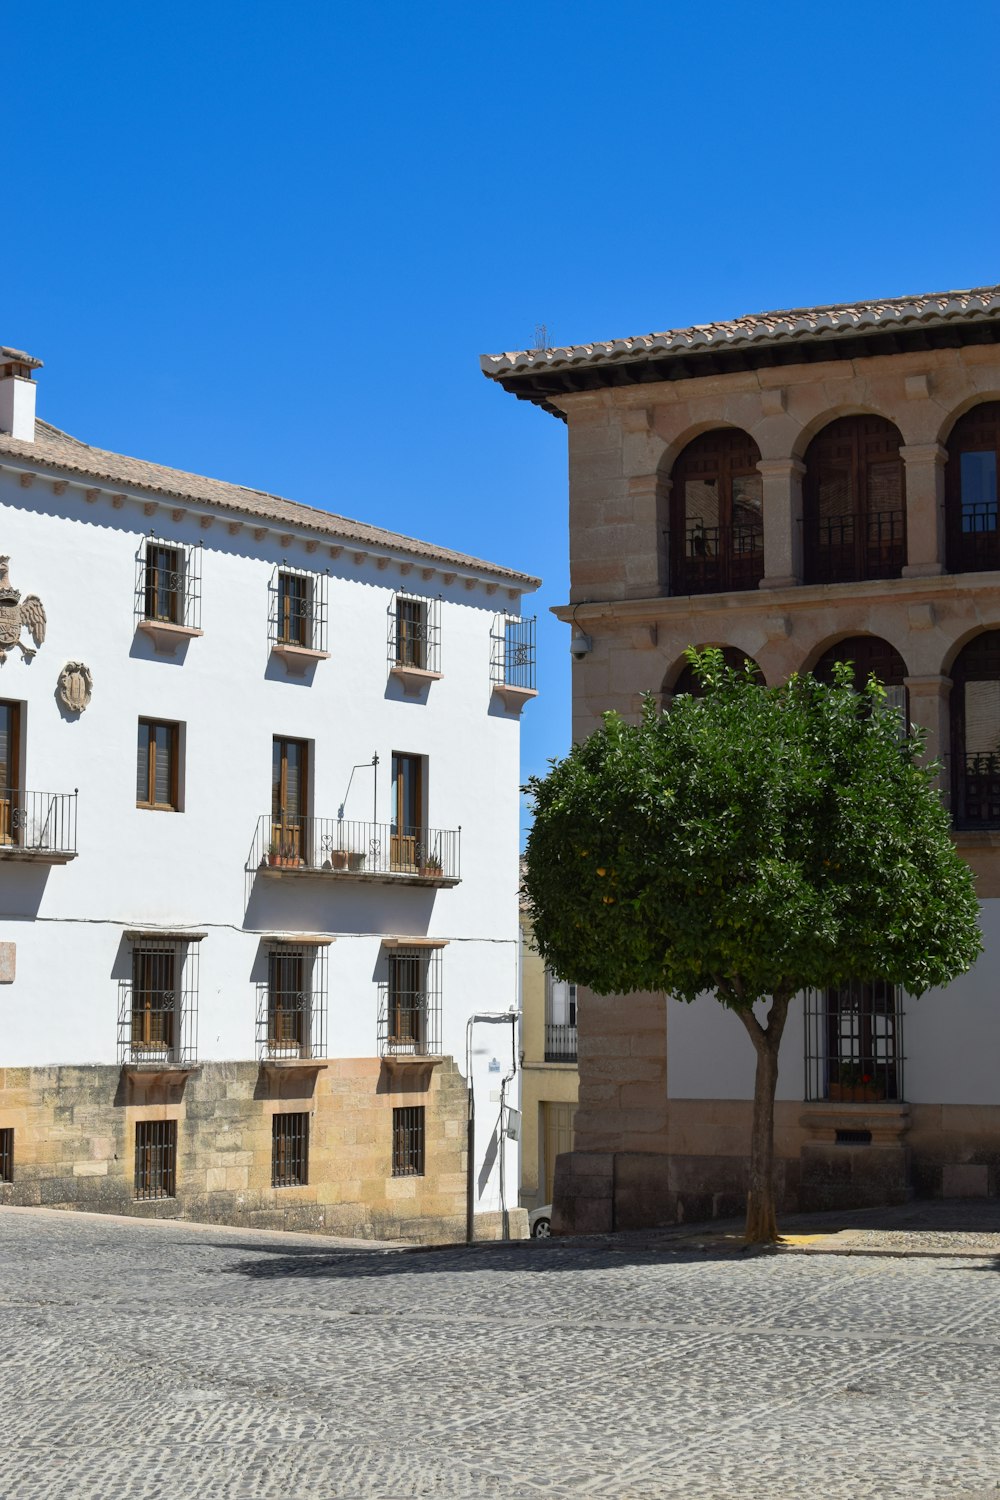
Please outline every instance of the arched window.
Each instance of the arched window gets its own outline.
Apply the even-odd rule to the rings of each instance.
[[[904,720],[908,723],[908,706],[905,682],[907,671],[904,660],[891,644],[881,638],[870,636],[857,636],[840,641],[826,651],[813,668],[813,675],[822,682],[833,683],[833,666],[838,662],[849,662],[853,663],[855,687],[861,688],[872,674],[885,687],[889,704],[897,708]]]
[[[763,572],[762,478],[756,467],[762,455],[752,437],[738,429],[715,429],[693,440],[682,452],[672,471],[670,522],[671,593],[675,594],[698,594],[757,588]]]
[[[850,416],[830,422],[811,442],[805,457],[806,471],[803,490],[805,582],[810,583],[848,582],[899,576],[906,559],[906,531],[904,466],[899,450],[903,438],[891,422],[876,416]]]
[[[948,569],[953,572],[1000,569],[1000,532],[998,528],[998,455],[1000,451],[1000,401],[982,403],[965,413],[954,426],[948,442],[948,460],[946,468],[946,536]]]
[[[669,692],[673,698],[683,694],[699,697],[703,696],[703,686],[695,676],[691,666],[686,664]],[[735,671],[742,672],[746,661],[750,661],[760,685],[764,685],[764,678],[757,663],[746,653],[739,651],[736,647],[722,647],[722,654],[726,665]]]
[[[953,687],[951,697],[953,822],[957,828],[1000,828],[1000,630],[983,632],[967,644],[960,653],[952,669]]]

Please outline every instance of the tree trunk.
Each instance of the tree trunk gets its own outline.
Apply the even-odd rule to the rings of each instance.
[[[757,1053],[745,1236],[747,1243],[774,1243],[778,1237],[775,1207],[774,1178],[774,1102],[778,1071],[779,1048],[791,995],[780,993],[773,996],[766,1027],[760,1024],[752,1012],[740,1012],[740,1017],[749,1033]]]

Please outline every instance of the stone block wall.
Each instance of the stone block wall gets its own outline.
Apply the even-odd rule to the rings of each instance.
[[[204,1064],[186,1078],[128,1076],[115,1066],[0,1068],[0,1128],[14,1128],[14,1181],[0,1184],[0,1203],[53,1206],[142,1216],[178,1217],[259,1228],[319,1231],[341,1235],[436,1242],[464,1240],[466,1229],[466,1084],[452,1058],[437,1066],[391,1072],[376,1059],[332,1060],[310,1072],[268,1073],[253,1061]],[[177,1120],[176,1197],[140,1202],[134,1198],[135,1125],[140,1120]],[[272,1115],[282,1112],[306,1112],[309,1123],[308,1186],[272,1188]],[[392,1108],[422,1105],[425,1109],[425,1175],[392,1176]],[[500,1234],[499,1215],[476,1223],[480,1237]]]

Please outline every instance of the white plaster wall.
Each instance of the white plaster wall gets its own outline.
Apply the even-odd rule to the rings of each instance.
[[[0,668],[0,697],[22,702],[26,748],[21,781],[30,790],[79,791],[78,859],[60,868],[0,860],[0,939],[17,944],[17,979],[0,990],[0,1066],[116,1061],[117,982],[128,927],[205,930],[200,952],[199,1055],[204,1060],[253,1057],[255,990],[251,977],[263,931],[329,933],[328,1051],[342,1057],[375,1055],[381,934],[447,938],[442,961],[444,1049],[464,1068],[466,1016],[473,1010],[505,1010],[517,1001],[517,903],[519,722],[490,692],[490,633],[495,612],[518,607],[502,588],[493,592],[390,566],[305,551],[306,534],[283,547],[274,531],[257,542],[249,524],[231,536],[222,517],[205,530],[191,513],[174,522],[168,505],[149,518],[131,497],[117,511],[106,496],[88,505],[81,484],[58,496],[43,478],[26,490],[7,472],[0,473],[0,552],[9,554],[12,584],[41,598],[48,614],[47,638],[30,664],[15,650]],[[378,820],[390,821],[392,751],[428,757],[426,817],[431,828],[462,828],[462,881],[456,888],[438,890],[336,880],[257,880],[248,887],[244,869],[259,816],[270,811],[271,742],[275,733],[313,742],[313,813],[335,819],[354,765],[378,754]],[[134,626],[135,560],[150,530],[172,542],[202,543],[202,637],[163,657]],[[267,640],[268,585],[280,561],[329,574],[329,658],[297,679],[270,655]],[[441,679],[412,699],[387,674],[387,612],[395,589],[441,598]],[[178,720],[185,728],[183,813],[154,812],[135,808],[136,735],[140,715]],[[65,661],[85,661],[94,675],[93,703],[77,720],[63,715],[54,692]],[[344,815],[360,821],[373,818],[372,771],[356,771]],[[495,1074],[477,1084],[484,1121]]]

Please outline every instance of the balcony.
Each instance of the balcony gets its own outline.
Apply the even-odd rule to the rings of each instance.
[[[491,636],[491,689],[501,700],[509,711],[520,713],[525,703],[537,696],[536,677],[536,617],[526,618],[498,614],[494,620]]]
[[[576,1064],[578,1057],[578,1031],[576,1025],[545,1023],[545,1062],[552,1063]]]
[[[963,502],[960,512],[949,511],[948,518],[947,557],[949,569],[952,573],[1000,570],[1000,530],[998,526],[998,506],[995,500],[980,502]]]
[[[67,863],[77,857],[77,793],[54,794],[0,788],[0,859],[54,865]]]
[[[686,527],[684,534],[683,555],[674,558],[673,594],[688,595],[756,589],[764,575],[763,523],[734,526],[706,526],[700,523]]]
[[[808,518],[804,530],[805,581],[812,584],[856,582],[899,577],[906,560],[905,510],[900,509],[877,512],[860,512]]]
[[[460,882],[461,829],[400,828],[396,825],[309,817],[274,818],[265,814],[259,820],[246,867],[248,872],[271,878],[317,878],[421,885],[428,887],[452,887]]]

